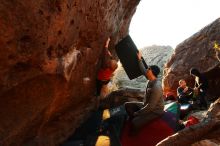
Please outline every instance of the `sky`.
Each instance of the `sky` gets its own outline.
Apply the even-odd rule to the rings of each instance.
[[[209,24],[218,18],[220,18],[220,0],[141,0],[133,17],[129,29],[129,33],[135,43],[139,49],[146,46],[157,45],[169,45],[175,49],[177,45],[197,32],[207,25]]]

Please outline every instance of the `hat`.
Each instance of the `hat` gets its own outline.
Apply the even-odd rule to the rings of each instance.
[[[149,67],[152,71],[155,76],[156,78],[160,72],[160,68],[158,66],[154,65],[153,65]]]

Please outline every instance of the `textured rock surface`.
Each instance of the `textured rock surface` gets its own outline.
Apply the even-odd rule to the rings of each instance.
[[[155,45],[147,47],[146,47],[142,49],[141,50],[143,56],[145,60],[148,65],[158,65],[161,69],[161,73],[158,78],[162,78],[162,71],[164,67],[164,65],[168,60],[171,56],[173,52],[173,49],[169,46],[160,46]],[[146,78],[143,76],[140,77],[132,80],[129,79],[122,66],[120,66],[115,73],[116,74],[113,79],[113,83],[117,85],[116,86],[120,88],[121,87],[139,88],[140,89],[145,90],[146,82]]]
[[[0,145],[32,146],[37,145],[44,146],[57,145],[69,136],[84,118],[86,118],[93,106],[94,98],[96,72],[100,63],[102,50],[108,36],[112,36],[112,41],[110,45],[112,46],[127,33],[131,18],[134,13],[139,0],[54,0],[40,0],[36,1],[32,0],[3,0],[0,4],[0,105]]]
[[[220,71],[220,66],[219,55],[220,49],[214,47],[216,43],[220,43],[220,19],[218,19],[212,23],[204,28],[200,31],[177,46],[174,53],[171,58],[166,65],[164,71],[163,82],[164,92],[171,91],[175,93],[178,86],[178,81],[181,79],[185,79],[188,81],[190,86],[193,86],[193,79],[189,76],[189,71],[191,67],[195,67],[207,76],[210,86],[209,90],[209,94],[213,94],[209,97],[216,97],[220,96],[220,89],[219,91],[220,83],[220,77],[219,79]]]

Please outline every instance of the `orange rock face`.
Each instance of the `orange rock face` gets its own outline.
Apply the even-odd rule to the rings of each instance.
[[[220,43],[220,19],[218,19],[212,23],[204,28],[200,31],[177,46],[174,53],[171,58],[165,66],[163,80],[163,87],[165,92],[172,92],[176,93],[176,90],[178,86],[178,82],[180,79],[184,79],[188,82],[189,86],[194,87],[194,79],[190,76],[189,72],[190,68],[194,67],[198,69],[205,74],[209,81],[209,87],[210,85],[209,91],[210,97],[215,97],[215,98],[220,96],[220,89],[219,91],[220,83],[220,68],[219,66],[220,62],[219,58],[220,50],[218,45],[215,45]]]
[[[81,122],[84,119],[88,116],[96,100],[95,94],[95,85],[96,73],[100,63],[103,47],[108,37],[112,36],[111,47],[120,39],[127,34],[130,21],[140,0],[129,0],[125,1],[117,0],[71,0],[40,0],[36,1],[30,0],[5,0],[0,3],[0,88],[0,145],[13,145],[17,146],[24,145],[37,145],[44,146],[57,145],[67,138]]]

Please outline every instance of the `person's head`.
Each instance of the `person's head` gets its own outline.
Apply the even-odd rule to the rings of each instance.
[[[195,68],[191,68],[190,71],[190,75],[196,76],[199,77],[201,75],[199,71]]]
[[[186,81],[184,79],[180,79],[182,80],[179,80],[179,86],[182,87],[186,87]]]
[[[160,72],[160,68],[158,66],[154,65],[150,66],[149,65],[149,69],[148,67],[146,75],[149,80],[155,80],[159,74]]]
[[[118,66],[117,61],[112,59],[111,61],[110,59],[110,66],[111,70],[116,70]]]

